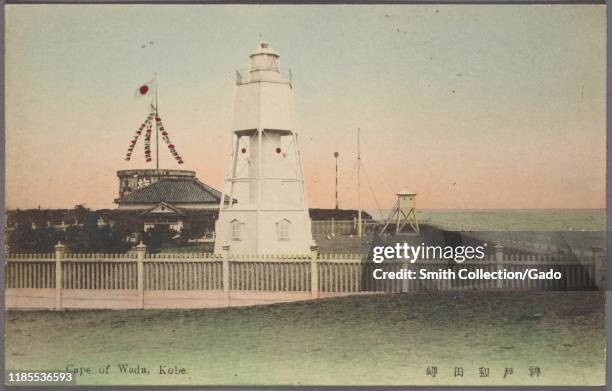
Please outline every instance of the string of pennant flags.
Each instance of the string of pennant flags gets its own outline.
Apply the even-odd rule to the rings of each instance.
[[[164,127],[160,117],[158,115],[156,118],[156,125],[162,136],[163,141],[165,142],[170,152],[174,157],[178,164],[182,164],[184,163],[181,156],[180,156],[176,150],[175,146],[171,141],[167,132]]]
[[[144,142],[144,146],[145,158],[146,162],[150,162],[152,161],[151,154],[151,150],[150,148],[151,142],[150,143],[151,138],[152,128],[152,123],[150,120],[146,125],[146,129]]]
[[[168,148],[178,164],[183,164],[184,162],[182,158],[178,153],[175,146],[171,141],[168,133],[165,129],[162,120],[156,113],[155,107],[151,105],[151,111],[142,123],[136,132],[128,147],[125,160],[130,161],[136,144],[143,132],[145,133],[144,140],[144,153],[146,162],[152,162],[151,147],[151,141],[153,122],[154,119],[156,126]]]

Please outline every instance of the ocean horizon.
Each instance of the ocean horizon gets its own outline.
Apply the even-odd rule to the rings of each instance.
[[[576,208],[560,209],[520,209],[423,209],[417,210],[417,216],[420,222],[440,228],[450,230],[473,231],[605,231],[605,209]],[[385,222],[393,209],[365,209],[376,221]]]

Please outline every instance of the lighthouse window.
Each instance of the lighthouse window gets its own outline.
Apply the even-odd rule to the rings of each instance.
[[[289,221],[285,219],[277,223],[277,239],[280,241],[285,241],[290,240],[290,221]]]
[[[242,223],[236,219],[231,221],[231,236],[232,240],[241,240]]]

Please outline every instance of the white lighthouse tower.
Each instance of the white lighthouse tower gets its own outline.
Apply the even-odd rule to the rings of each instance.
[[[291,81],[282,76],[279,69],[279,55],[266,43],[262,43],[250,56],[251,61],[248,75],[237,74],[237,83],[232,134],[232,145],[229,168],[225,178],[219,216],[216,225],[215,253],[219,253],[224,246],[229,246],[229,253],[250,254],[306,254],[314,244],[306,197],[303,169],[294,122],[294,101]],[[224,204],[226,197],[233,201]]]

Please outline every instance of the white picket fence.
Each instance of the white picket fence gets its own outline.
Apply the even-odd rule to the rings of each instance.
[[[496,246],[496,252],[479,261],[460,264],[437,260],[419,261],[414,264],[390,260],[378,265],[366,260],[364,256],[356,254],[320,254],[316,251],[303,255],[255,255],[192,253],[178,254],[148,254],[144,245],[137,246],[136,251],[123,254],[68,254],[66,247],[59,244],[53,254],[7,254],[5,262],[6,308],[29,309],[101,308],[197,308],[239,306],[313,299],[325,297],[382,292],[403,292],[478,289],[595,289],[603,286],[603,252],[594,250],[590,256],[550,255],[537,256],[504,254],[501,246]],[[432,271],[460,268],[472,269],[520,271],[530,268],[545,270],[552,268],[561,272],[564,277],[560,280],[375,280],[372,275],[375,269],[390,271],[426,269]]]

